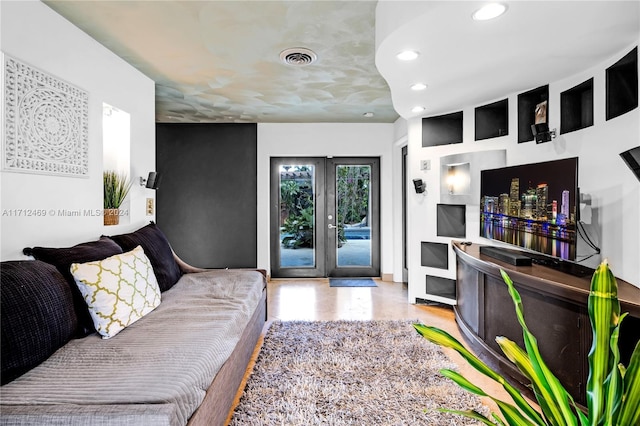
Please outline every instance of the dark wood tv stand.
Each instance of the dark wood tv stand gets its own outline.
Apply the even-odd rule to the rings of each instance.
[[[588,315],[587,306],[591,277],[579,277],[567,274],[542,265],[516,266],[479,253],[479,244],[464,245],[459,242],[452,242],[457,259],[457,304],[454,308],[457,323],[466,340],[485,362],[511,378],[513,383],[526,390],[527,379],[505,358],[495,340],[495,336],[504,336],[524,347],[522,332],[516,317],[514,307],[499,269],[504,269],[513,281],[522,298],[527,326],[537,338],[544,360],[579,404],[586,405],[585,387],[588,375],[587,355],[591,346],[592,332]],[[629,312],[629,316],[624,320],[620,337],[620,346],[623,362],[626,366],[635,345],[640,339],[640,289],[622,280],[617,280],[619,297],[622,312]]]

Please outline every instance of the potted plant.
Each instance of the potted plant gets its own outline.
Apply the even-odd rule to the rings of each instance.
[[[103,190],[104,210],[103,214],[104,220],[104,225],[117,225],[119,222],[119,210],[121,205],[128,194],[131,187],[131,183],[126,175],[112,170],[108,170],[103,172]]]
[[[517,317],[522,328],[525,345],[524,350],[512,341],[502,336],[495,339],[505,355],[530,381],[540,409],[539,411],[527,402],[518,390],[464,347],[459,341],[441,329],[420,324],[413,325],[418,332],[433,343],[454,349],[478,371],[501,384],[511,397],[515,405],[492,397],[457,372],[450,370],[441,370],[442,374],[470,392],[493,399],[498,406],[503,420],[494,413],[492,420],[473,410],[466,411],[442,410],[459,414],[476,419],[487,425],[564,425],[581,426],[594,425],[631,426],[640,425],[640,340],[636,344],[628,366],[621,364],[618,343],[620,325],[627,313],[621,314],[617,291],[617,282],[605,260],[593,274],[588,302],[588,309],[593,335],[593,342],[588,358],[590,372],[587,384],[587,411],[583,412],[548,367],[540,355],[536,338],[530,332],[525,322],[521,299],[511,280],[505,272],[501,272],[515,306]]]

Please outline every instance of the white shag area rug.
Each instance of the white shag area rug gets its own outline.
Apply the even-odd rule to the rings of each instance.
[[[262,348],[238,406],[233,414],[231,425],[452,425],[479,425],[480,423],[458,415],[438,412],[438,407],[461,410],[476,409],[486,414],[490,411],[476,398],[439,374],[441,368],[456,368],[439,347],[429,342],[417,333],[411,324],[417,321],[348,321],[308,322],[274,322],[266,334]]]

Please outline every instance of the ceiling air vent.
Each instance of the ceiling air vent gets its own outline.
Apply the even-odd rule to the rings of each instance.
[[[312,51],[308,49],[304,48],[292,48],[284,50],[280,54],[280,59],[286,64],[294,66],[304,66],[309,65],[313,63],[317,60],[317,55]]]

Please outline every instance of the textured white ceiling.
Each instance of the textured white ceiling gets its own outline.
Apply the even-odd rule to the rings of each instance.
[[[323,0],[273,1],[218,0],[200,1],[157,0],[97,1],[44,0],[48,5],[156,82],[156,119],[160,122],[394,122],[399,115],[405,118],[434,115],[492,101],[512,93],[561,80],[601,63],[640,39],[640,0],[563,1],[507,0],[508,12],[494,21],[476,22],[470,16],[484,1],[433,0],[327,1]],[[280,63],[279,52],[290,47],[306,47],[316,52],[319,58],[316,64],[298,68]],[[399,63],[394,55],[407,47],[422,52],[414,63]],[[413,92],[408,87],[418,81],[430,85],[424,92]],[[426,107],[423,113],[410,112],[416,104]],[[373,118],[363,116],[373,111]]]
[[[392,106],[389,88],[375,67],[374,37],[375,1],[90,1],[46,0],[49,6],[156,82],[156,120],[161,122],[393,122],[399,117]],[[279,58],[280,51],[294,47],[306,47],[318,54],[317,63],[303,67],[284,65]],[[363,117],[366,112],[374,112],[373,118]]]
[[[467,106],[479,105],[503,98],[508,95],[559,81],[585,71],[608,60],[616,61],[622,51],[640,40],[640,1],[540,1],[515,0],[501,2],[508,6],[507,12],[495,20],[480,22],[470,19],[473,12],[487,2],[477,1],[406,1],[382,0],[378,4],[376,26],[376,65],[390,86],[394,107],[403,118],[435,115],[455,111]],[[396,53],[407,48],[421,52],[419,58],[412,62],[400,62],[395,57]],[[417,81],[429,85],[423,92],[412,91],[409,86]],[[418,113],[412,112],[413,106],[423,106],[426,110]]]

